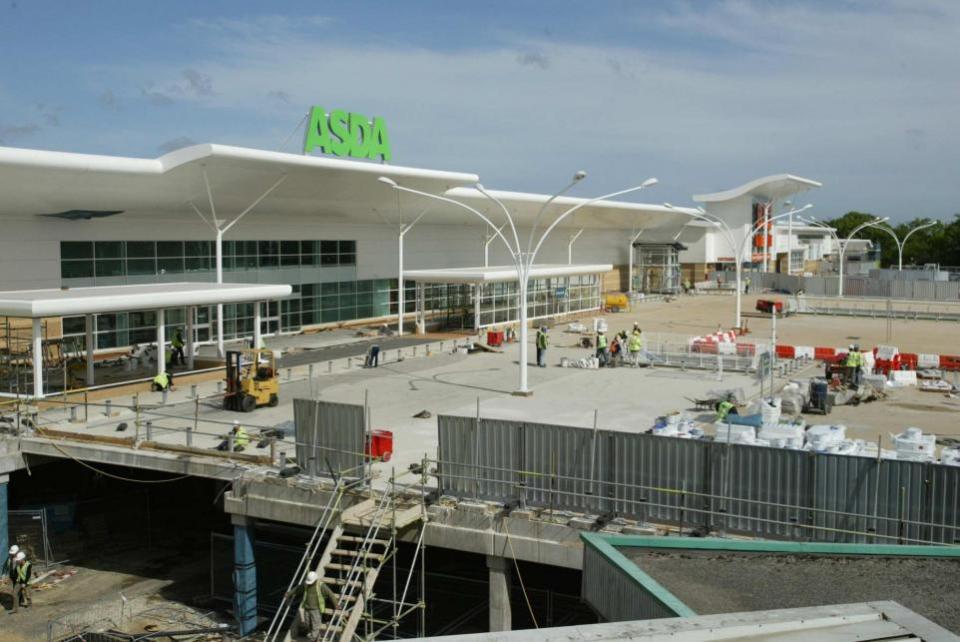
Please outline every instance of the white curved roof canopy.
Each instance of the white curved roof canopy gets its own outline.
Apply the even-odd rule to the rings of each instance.
[[[166,283],[137,285],[88,287],[83,288],[27,290],[0,292],[0,316],[24,318],[40,318],[90,314],[163,309],[176,307],[239,303],[280,299],[292,295],[291,285],[192,283]]]
[[[771,202],[779,200],[804,191],[823,186],[820,182],[788,174],[778,174],[756,179],[738,187],[728,190],[709,194],[695,195],[692,199],[698,202],[713,203],[729,201],[747,195],[751,196],[761,201]]]
[[[219,217],[228,221],[248,207],[283,176],[283,181],[256,209],[253,215],[278,220],[301,219],[306,216],[334,222],[390,224],[413,221],[425,208],[424,224],[484,225],[480,219],[458,207],[403,193],[398,200],[396,191],[376,180],[383,175],[406,187],[438,195],[443,194],[483,211],[498,225],[505,221],[499,208],[471,186],[479,181],[477,174],[431,170],[327,157],[309,156],[213,144],[202,144],[184,148],[154,159],[120,157],[0,147],[0,216],[30,217],[73,210],[122,212],[104,220],[118,222],[130,216],[199,221],[189,202],[208,214],[209,206],[203,173],[207,175]],[[583,208],[561,225],[567,228],[672,229],[675,234],[695,210],[619,201],[603,201]],[[550,195],[494,191],[494,195],[516,213],[520,226],[527,226]],[[587,200],[562,196],[548,209],[547,222],[567,208]]]

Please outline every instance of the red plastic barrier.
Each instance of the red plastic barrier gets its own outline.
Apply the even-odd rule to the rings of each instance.
[[[960,370],[960,356],[952,355],[940,355],[939,366],[942,370]]]
[[[814,358],[817,360],[830,361],[834,361],[836,357],[836,349],[831,347],[814,347]]]
[[[504,331],[487,331],[487,345],[493,347],[498,347],[502,345],[504,341]]]
[[[710,354],[716,354],[718,349],[716,343],[709,342],[703,341],[698,341],[693,343],[692,352]]]
[[[778,358],[795,358],[795,347],[786,345],[776,345],[776,354]]]
[[[752,356],[756,353],[756,348],[754,344],[739,343],[736,348],[738,356]]]
[[[918,363],[918,355],[914,353],[899,353],[899,369],[906,370],[916,370]]]
[[[894,359],[890,360],[884,359],[877,359],[875,363],[874,373],[887,375],[892,370],[900,370],[900,359],[902,355],[897,355]]]

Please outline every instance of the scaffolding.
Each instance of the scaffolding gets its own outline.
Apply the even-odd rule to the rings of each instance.
[[[635,270],[630,290],[650,294],[678,294],[681,290],[681,273],[679,257],[679,252],[688,249],[684,245],[678,242],[662,243],[638,241],[633,244]]]

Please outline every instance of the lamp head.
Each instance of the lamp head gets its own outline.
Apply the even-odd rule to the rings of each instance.
[[[655,178],[651,177],[644,181],[641,185],[643,188],[649,187],[658,183],[659,182],[657,178]]]
[[[671,203],[665,202],[664,201],[663,206],[669,209],[674,209],[674,207]]]
[[[396,187],[399,185],[394,180],[386,176],[382,176],[378,178],[379,183],[380,182],[391,187]]]
[[[704,207],[700,206],[697,206],[696,209],[699,213],[703,214],[707,214],[707,212]]]
[[[485,190],[484,186],[479,182],[478,181],[475,185],[475,188],[479,191],[484,192]]]
[[[574,174],[573,179],[574,182],[578,182],[584,179],[587,175],[586,171],[580,170]]]

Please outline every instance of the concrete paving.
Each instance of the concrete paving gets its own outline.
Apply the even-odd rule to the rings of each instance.
[[[429,357],[426,345],[387,350],[380,368],[364,369],[360,359],[341,358],[313,365],[313,380],[308,380],[308,365],[281,369],[281,404],[275,408],[261,408],[250,415],[221,409],[215,381],[196,385],[200,401],[191,398],[190,385],[171,392],[165,405],[159,392],[140,395],[141,423],[151,420],[151,440],[176,445],[186,445],[186,427],[196,425],[192,446],[204,449],[214,449],[236,419],[253,433],[291,420],[294,398],[317,398],[330,401],[362,404],[366,395],[371,408],[371,427],[393,430],[395,454],[391,463],[378,465],[385,472],[392,466],[401,471],[426,456],[436,458],[437,414],[476,415],[478,399],[482,416],[591,427],[597,409],[600,427],[635,432],[649,429],[660,414],[691,407],[689,400],[719,386],[741,388],[750,393],[757,391],[754,378],[741,374],[726,374],[721,384],[714,373],[663,368],[620,368],[593,370],[557,367],[562,357],[579,358],[592,352],[575,346],[578,337],[555,331],[547,368],[529,367],[530,397],[512,396],[518,382],[517,345],[508,345],[503,353],[453,354],[450,340],[431,344]],[[112,401],[112,417],[105,416],[103,406],[90,406],[88,422],[69,424],[63,411],[48,411],[43,419],[56,423],[50,427],[91,435],[127,437],[135,435],[133,400],[129,397]],[[292,439],[279,443],[278,450],[292,457]],[[429,420],[412,417],[423,409],[434,415]],[[270,451],[251,445],[246,452],[265,455]],[[128,423],[126,431],[117,432],[119,423]],[[146,428],[141,426],[139,438],[146,439]]]

